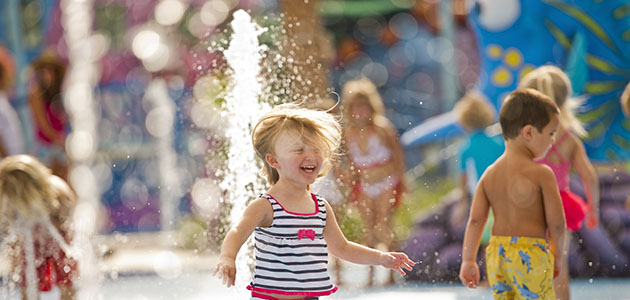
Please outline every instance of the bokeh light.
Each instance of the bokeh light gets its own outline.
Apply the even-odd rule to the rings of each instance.
[[[154,271],[162,278],[172,280],[178,278],[182,273],[182,264],[181,260],[178,255],[170,251],[161,251],[154,257],[153,266]]]
[[[160,36],[157,32],[150,30],[143,30],[138,32],[133,39],[132,48],[133,53],[140,59],[146,59],[151,57],[155,55],[158,51],[160,47]]]
[[[182,18],[186,10],[186,5],[182,1],[176,0],[164,0],[157,4],[155,11],[155,18],[158,23],[165,26],[173,25],[178,23]]]

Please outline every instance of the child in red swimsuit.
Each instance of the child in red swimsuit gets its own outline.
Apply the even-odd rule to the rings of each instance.
[[[574,115],[573,109],[578,103],[570,97],[572,93],[570,82],[566,74],[555,66],[547,65],[536,69],[524,77],[518,86],[522,88],[533,88],[552,98],[560,109],[560,122],[557,134],[557,139],[548,151],[543,159],[537,161],[549,166],[554,172],[560,192],[564,209],[567,227],[573,231],[579,230],[586,216],[587,222],[587,228],[591,229],[597,226],[599,219],[599,181],[592,165],[588,158],[583,144],[577,136],[586,136],[586,131]],[[558,299],[569,299],[568,246],[566,251],[562,253],[563,267],[553,283]],[[587,203],[580,197],[569,190],[569,175],[572,165],[582,179],[587,199]],[[569,243],[570,236],[568,233],[565,242]]]
[[[13,257],[13,266],[16,272],[21,273],[22,299],[37,299],[40,291],[50,291],[55,285],[59,287],[62,300],[75,299],[75,291],[72,279],[77,276],[77,262],[72,258],[68,257],[67,253],[72,237],[71,228],[69,220],[76,201],[75,195],[65,181],[58,177],[53,175],[50,170],[34,158],[26,155],[15,155],[3,159],[0,163],[0,196],[1,206],[0,217],[3,232],[10,236],[15,235],[18,242],[14,245],[21,250],[12,252],[18,257]]]

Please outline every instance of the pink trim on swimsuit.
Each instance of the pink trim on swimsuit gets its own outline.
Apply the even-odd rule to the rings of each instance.
[[[280,202],[271,195],[269,194],[265,194],[267,195],[276,201],[280,206],[285,212],[293,215],[308,216],[314,215],[318,213],[319,212],[319,208],[315,194],[311,193],[311,196],[314,202],[315,206],[315,212],[311,213],[304,214],[300,213],[296,213],[286,210]]]
[[[255,292],[272,294],[287,295],[302,295],[306,297],[306,298],[313,297],[327,296],[332,294],[337,291],[338,287],[334,285],[331,290],[319,292],[292,291],[282,291],[270,289],[258,288],[253,287],[249,284],[246,288],[254,293]]]

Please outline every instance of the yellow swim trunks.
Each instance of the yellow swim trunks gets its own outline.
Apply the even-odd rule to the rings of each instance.
[[[486,250],[488,280],[495,299],[536,299],[545,300],[556,299],[553,286],[554,260],[553,255],[549,252],[546,240],[541,238],[497,236],[492,236]]]

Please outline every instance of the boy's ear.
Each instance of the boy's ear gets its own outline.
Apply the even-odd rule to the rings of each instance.
[[[533,131],[535,128],[531,124],[527,124],[521,128],[521,134],[528,142],[533,136]]]
[[[270,154],[272,153],[268,153],[266,154],[265,155],[265,159],[268,164],[272,167],[277,169],[278,167],[278,162],[274,155]]]

